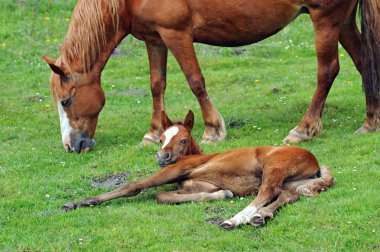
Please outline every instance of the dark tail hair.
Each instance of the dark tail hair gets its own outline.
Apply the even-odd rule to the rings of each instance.
[[[362,78],[364,90],[367,97],[377,97],[380,92],[380,0],[359,0],[361,19],[361,28],[362,34],[361,41],[362,47],[361,45]]]

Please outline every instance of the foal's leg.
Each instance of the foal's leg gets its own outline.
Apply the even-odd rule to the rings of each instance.
[[[269,218],[273,218],[273,214],[277,209],[285,204],[294,202],[294,201],[298,200],[300,195],[307,196],[314,196],[318,194],[318,192],[322,191],[326,189],[334,184],[334,180],[332,174],[325,165],[320,168],[321,176],[316,178],[306,179],[284,183],[282,189],[283,189],[281,193],[276,200],[267,206],[260,209],[253,216],[249,223],[254,226],[259,226],[265,224],[265,220]]]
[[[95,205],[114,199],[122,197],[130,197],[139,194],[142,190],[153,187],[165,184],[174,183],[178,178],[186,176],[187,170],[191,169],[193,168],[183,168],[173,165],[172,166],[161,169],[151,176],[143,180],[135,182],[131,182],[127,184],[121,186],[113,191],[109,192],[96,196],[84,199],[85,200],[65,204],[62,208],[62,210],[67,211],[72,210],[78,207]]]
[[[284,178],[284,169],[280,168],[268,168],[263,175],[263,180],[261,185],[259,189],[258,195],[253,202],[246,207],[232,218],[224,221],[220,226],[225,229],[230,230],[241,224],[248,224],[249,222],[259,209],[263,207],[270,202],[282,192],[281,186]]]
[[[265,224],[266,219],[270,219],[273,218],[273,215],[276,210],[282,206],[288,203],[291,203],[298,200],[299,198],[299,194],[294,188],[291,189],[283,190],[282,191],[276,200],[267,206],[260,209],[259,209],[257,213],[253,215],[253,216],[249,222],[250,225],[255,226],[260,226]]]
[[[161,113],[165,110],[164,103],[164,96],[166,85],[167,56],[168,49],[165,47],[157,46],[146,43],[149,61],[150,69],[150,78],[151,92],[153,100],[153,106],[151,127],[143,137],[142,144],[158,143],[161,134],[163,130],[161,123]]]
[[[290,131],[284,141],[295,143],[313,138],[322,132],[322,124],[321,120],[322,112],[327,96],[335,78],[339,72],[338,49],[338,42],[340,29],[340,25],[336,19],[338,18],[331,14],[325,13],[331,10],[326,11],[318,8],[309,10],[313,23],[316,36],[316,47],[318,63],[318,73],[317,77],[318,81],[318,85],[310,105],[305,115],[299,125]]]
[[[202,181],[186,180],[188,181],[183,182],[180,190],[169,192],[160,192],[157,196],[157,201],[160,203],[170,203],[172,204],[186,202],[194,202],[205,201],[218,200],[228,198],[233,198],[233,193],[228,190],[220,190],[220,188],[212,184]]]
[[[180,66],[190,86],[200,105],[205,125],[205,130],[202,138],[202,142],[205,143],[216,141],[220,141],[224,139],[226,135],[225,122],[211,101],[206,90],[205,84],[205,80],[201,72],[196,56],[193,45],[193,40],[190,32],[179,32],[174,30],[160,29],[159,32],[161,37],[176,59]]]

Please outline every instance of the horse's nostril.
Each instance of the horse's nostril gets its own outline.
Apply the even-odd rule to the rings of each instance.
[[[165,158],[166,160],[170,160],[171,156],[170,153],[166,153]]]

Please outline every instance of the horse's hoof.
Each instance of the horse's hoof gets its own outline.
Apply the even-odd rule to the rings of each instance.
[[[229,190],[224,190],[225,198],[233,198],[233,193]]]
[[[235,228],[235,226],[231,221],[227,220],[226,220],[219,225],[221,228],[222,228],[226,230],[231,230]]]
[[[364,134],[371,133],[375,132],[380,131],[380,128],[372,129],[370,129],[366,127],[362,127],[355,131],[355,134]]]
[[[65,212],[70,211],[75,209],[75,205],[72,203],[67,203],[61,207],[61,210]]]
[[[142,147],[148,145],[153,145],[159,143],[159,139],[157,139],[147,135],[145,135],[143,139],[140,143],[139,146]]]
[[[261,226],[265,224],[265,217],[264,217],[261,215],[257,213],[256,215],[255,213],[249,222],[249,224],[256,227]]]
[[[309,140],[313,138],[309,137],[306,133],[300,133],[297,131],[297,127],[295,127],[289,132],[288,136],[283,139],[283,142],[294,143],[296,144],[306,140]]]

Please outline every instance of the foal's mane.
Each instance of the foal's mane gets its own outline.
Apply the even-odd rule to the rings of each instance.
[[[79,0],[73,12],[68,31],[61,48],[61,62],[65,63],[66,67],[71,67],[67,63],[75,61],[78,66],[82,71],[86,72],[90,71],[94,64],[98,59],[102,50],[106,44],[106,33],[111,32],[116,32],[117,30],[119,18],[118,15],[118,11],[120,7],[120,0]],[[106,28],[106,22],[108,21],[112,22],[112,29],[110,32],[108,25]]]

